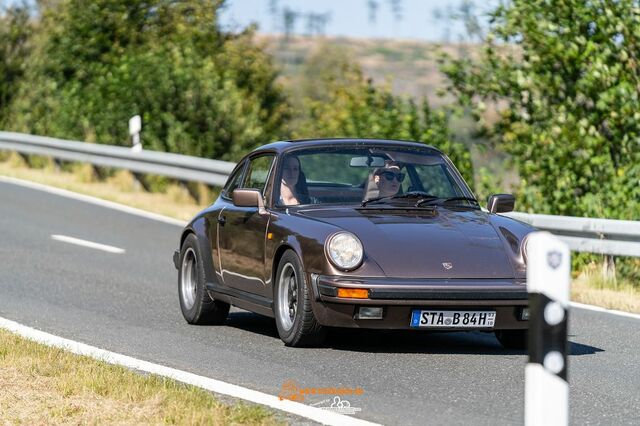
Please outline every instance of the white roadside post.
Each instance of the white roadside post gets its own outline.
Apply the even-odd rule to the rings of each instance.
[[[134,115],[129,121],[129,133],[132,139],[132,151],[137,152],[142,151],[142,145],[140,139],[140,134],[142,125],[141,120],[141,115]]]
[[[530,321],[529,330],[529,362],[526,367],[525,376],[525,426],[552,425],[564,426],[568,424],[569,414],[569,389],[567,379],[567,354],[568,350],[567,327],[571,262],[569,249],[566,244],[548,232],[535,232],[528,237],[527,248],[527,288],[529,295]]]

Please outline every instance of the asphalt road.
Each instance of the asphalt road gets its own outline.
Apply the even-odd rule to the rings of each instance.
[[[277,395],[285,381],[293,380],[301,387],[361,387],[365,394],[348,398],[352,406],[363,409],[356,417],[387,424],[439,424],[510,425],[523,423],[525,353],[504,351],[491,333],[339,332],[333,334],[324,349],[289,349],[279,341],[273,320],[239,310],[233,310],[225,326],[188,326],[181,316],[177,295],[177,273],[170,258],[179,238],[180,227],[0,181],[0,315],[23,324],[98,347]],[[569,368],[571,424],[640,424],[640,320],[579,309],[571,309],[570,320],[571,351]],[[52,240],[51,234],[60,234],[123,248],[126,254],[114,254]],[[305,403],[318,403],[326,397],[309,396]]]

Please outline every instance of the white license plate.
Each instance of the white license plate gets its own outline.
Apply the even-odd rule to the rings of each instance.
[[[444,328],[478,328],[493,327],[495,322],[495,311],[447,311],[425,310],[413,310],[411,320],[410,326],[414,328],[426,327],[433,328],[443,327]]]

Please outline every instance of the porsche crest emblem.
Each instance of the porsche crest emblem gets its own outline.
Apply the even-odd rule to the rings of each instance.
[[[548,252],[547,255],[547,262],[550,267],[555,270],[559,267],[562,262],[562,255],[559,251],[553,250],[555,251]]]

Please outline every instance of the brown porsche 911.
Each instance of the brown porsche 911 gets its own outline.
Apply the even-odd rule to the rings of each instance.
[[[504,194],[490,196],[486,211],[482,208],[450,160],[438,149],[419,143],[383,140],[329,139],[277,142],[257,148],[238,163],[216,202],[197,215],[184,229],[173,261],[179,272],[179,301],[184,318],[191,324],[223,324],[232,305],[275,318],[278,333],[287,346],[320,345],[328,327],[433,330],[476,330],[493,332],[505,347],[524,348],[528,323],[525,238],[534,228],[499,214],[514,209],[514,197]]]

